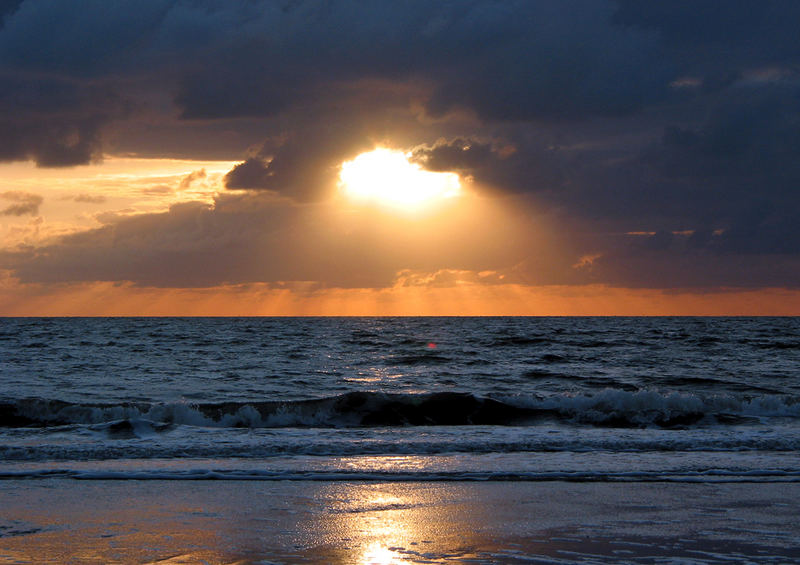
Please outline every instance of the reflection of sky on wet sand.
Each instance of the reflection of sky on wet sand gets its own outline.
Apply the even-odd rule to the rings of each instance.
[[[731,556],[777,555],[785,562],[798,562],[800,554],[796,544],[800,531],[795,519],[800,493],[799,483],[769,484],[527,483],[476,483],[462,482],[394,483],[247,481],[77,481],[58,479],[24,481],[6,479],[0,482],[0,563],[125,563],[212,564],[299,563],[393,564],[431,562],[516,562],[527,557],[574,562],[619,561],[620,556],[678,557],[689,561],[705,552],[705,561],[722,563]]]
[[[280,562],[401,563],[430,559],[435,555],[469,555],[475,524],[467,515],[467,508],[458,502],[470,485],[444,484],[374,484],[303,482],[125,481],[84,481],[56,480],[30,482],[0,481],[0,498],[10,519],[0,518],[0,562],[153,563],[252,563],[275,559]]]
[[[446,556],[464,558],[473,554],[476,547],[486,545],[486,540],[481,538],[480,523],[490,522],[490,516],[480,517],[484,509],[471,507],[465,503],[470,484],[375,484],[333,483],[324,488],[324,495],[329,510],[322,519],[308,524],[316,535],[324,535],[327,547],[333,552],[339,544],[347,544],[349,555],[341,555],[343,562],[367,564],[403,563],[442,558]]]

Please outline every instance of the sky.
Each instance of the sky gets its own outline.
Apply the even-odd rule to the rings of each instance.
[[[0,315],[800,315],[800,3],[793,0],[695,0],[387,1],[219,0],[0,0]]]

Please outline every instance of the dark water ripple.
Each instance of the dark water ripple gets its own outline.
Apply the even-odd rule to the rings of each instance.
[[[155,402],[176,401],[190,393],[210,400],[261,401],[265,398],[291,400],[328,397],[341,391],[345,382],[349,391],[404,393],[460,392],[490,397],[514,387],[521,394],[569,392],[585,393],[610,388],[696,393],[800,394],[800,322],[794,318],[215,318],[55,319],[0,319],[0,394],[7,399],[54,396],[54,382],[60,399],[75,401],[92,400],[117,401],[144,396]],[[551,374],[570,383],[560,392],[552,382],[543,392],[536,381]],[[234,374],[241,387],[231,391],[228,385]]]

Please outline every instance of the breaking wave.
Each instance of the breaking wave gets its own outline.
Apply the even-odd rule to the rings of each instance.
[[[198,403],[134,403],[102,404],[72,403],[58,400],[28,399],[0,402],[0,427],[44,427],[74,425],[106,426],[109,431],[123,435],[142,431],[135,429],[144,419],[155,434],[170,425],[259,428],[306,427],[333,428],[360,427],[495,425],[531,425],[544,421],[599,427],[645,428],[682,428],[706,425],[733,425],[763,418],[800,419],[800,398],[784,395],[740,396],[728,395],[703,396],[695,394],[607,389],[595,394],[489,398],[463,393],[392,394],[373,392],[353,392],[327,398],[292,401]]]

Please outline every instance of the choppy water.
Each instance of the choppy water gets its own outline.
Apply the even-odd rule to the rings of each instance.
[[[151,478],[478,480],[539,480],[800,481],[800,318],[165,318],[57,319],[0,319],[0,477]]]

